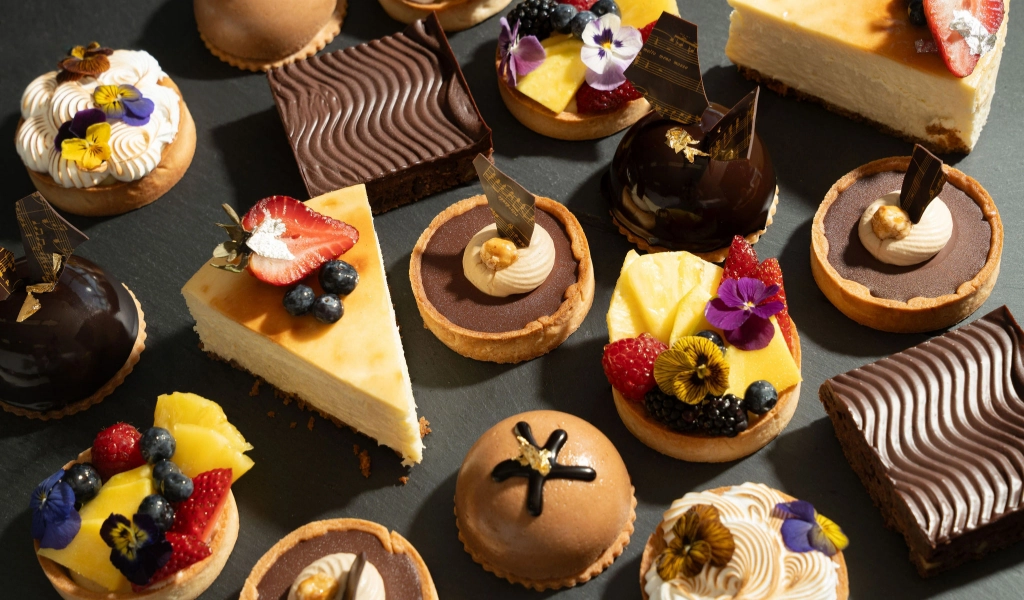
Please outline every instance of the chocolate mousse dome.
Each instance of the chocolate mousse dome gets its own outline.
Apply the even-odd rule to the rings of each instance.
[[[684,151],[677,152],[667,141],[670,130],[681,128],[697,141],[690,146],[706,152],[704,138],[729,110],[725,106],[713,103],[704,112],[700,123],[684,125],[652,112],[632,126],[620,142],[605,181],[605,192],[610,201],[613,217],[620,226],[650,246],[676,251],[707,253],[728,247],[735,235],[747,236],[765,229],[776,195],[776,177],[771,158],[760,137],[755,134],[749,158],[722,161],[696,155],[691,163]]]
[[[194,10],[198,28],[207,44],[220,51],[240,60],[259,62],[278,61],[297,53],[321,35],[325,28],[330,26],[336,9],[346,4],[344,0],[194,0]],[[337,34],[336,29],[323,44]]]

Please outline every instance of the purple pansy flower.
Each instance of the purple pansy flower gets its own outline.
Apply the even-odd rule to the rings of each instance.
[[[718,290],[718,297],[708,302],[705,311],[705,316],[710,324],[722,330],[728,342],[742,350],[758,350],[766,347],[774,335],[774,327],[768,318],[783,310],[784,304],[779,301],[768,301],[779,292],[779,285],[766,286],[760,280],[752,278],[723,279]]]
[[[110,559],[114,566],[132,583],[139,586],[146,586],[154,574],[170,560],[173,549],[170,543],[159,529],[152,517],[146,514],[135,514],[131,520],[122,515],[111,513],[101,526],[100,535],[104,542],[111,548]]]
[[[543,63],[546,57],[546,52],[536,36],[527,36],[520,39],[518,35],[519,27],[519,21],[511,29],[505,17],[500,18],[501,31],[498,42],[501,59],[498,71],[503,75],[510,86],[515,87],[519,76],[524,76],[536,69]]]
[[[130,126],[141,126],[148,123],[155,106],[153,101],[144,97],[138,89],[127,84],[119,85],[103,85],[96,88],[93,94],[93,100],[97,107],[103,111],[108,119],[121,121]]]
[[[78,111],[73,117],[72,120],[64,122],[60,127],[54,141],[56,151],[59,153],[62,151],[62,144],[64,140],[79,138],[85,139],[89,127],[98,123],[106,122],[106,116],[102,110],[95,108]]]
[[[610,12],[587,24],[582,36],[584,45],[581,51],[581,60],[587,67],[586,82],[595,89],[603,91],[614,90],[626,81],[624,71],[632,62],[643,46],[642,36],[637,28],[622,25],[620,17]]]
[[[786,547],[793,552],[808,552],[816,549],[830,557],[843,550],[849,545],[849,540],[838,525],[826,517],[816,512],[812,504],[805,501],[798,500],[787,503],[776,504],[776,515],[785,519],[781,527],[781,534]]]
[[[65,472],[61,469],[39,484],[30,498],[30,508],[32,512],[31,532],[33,539],[39,541],[41,548],[63,549],[69,545],[80,529],[82,519],[74,507],[75,495],[70,485],[62,480]]]

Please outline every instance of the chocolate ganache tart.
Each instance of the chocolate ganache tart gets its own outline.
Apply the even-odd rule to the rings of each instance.
[[[918,145],[913,157],[894,157],[871,162],[845,175],[830,189],[812,221],[811,270],[820,289],[839,310],[858,323],[879,330],[898,333],[927,332],[952,326],[975,312],[989,296],[998,278],[1004,233],[999,213],[991,196],[977,180],[941,162]],[[919,201],[920,223],[906,218],[908,213],[894,206],[877,208],[883,204],[904,202],[914,173],[926,178],[934,176],[933,194],[920,185]],[[881,212],[890,209],[895,221],[879,224]],[[896,251],[898,241],[906,246]]]

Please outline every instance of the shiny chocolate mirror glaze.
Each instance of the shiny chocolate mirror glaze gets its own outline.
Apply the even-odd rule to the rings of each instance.
[[[20,285],[8,299],[0,303],[0,401],[31,411],[45,412],[60,409],[91,396],[117,373],[129,359],[139,331],[139,314],[134,301],[124,286],[100,267],[83,258],[71,256],[54,291],[35,295],[43,308],[21,323],[15,322],[27,293],[24,284]],[[23,258],[16,263],[19,276],[27,276],[27,262]]]
[[[651,245],[679,251],[709,252],[729,246],[734,235],[748,235],[764,229],[775,196],[776,178],[771,159],[759,136],[755,135],[750,160],[719,161],[697,156],[691,164],[683,152],[677,154],[666,142],[666,131],[680,126],[699,142],[729,110],[724,105],[712,104],[703,114],[701,123],[685,126],[652,112],[632,126],[619,144],[603,187],[611,203],[611,211],[617,222]],[[635,200],[630,193],[635,188]]]

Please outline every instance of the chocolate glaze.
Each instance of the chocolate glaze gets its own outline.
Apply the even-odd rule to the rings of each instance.
[[[484,122],[435,15],[411,24],[404,32],[271,70],[268,74],[269,84],[310,197],[364,182],[375,214],[448,188],[477,177],[471,161],[481,152],[489,156],[492,150],[491,131]]]
[[[579,264],[574,258],[567,232],[556,219],[541,209],[536,210],[536,224],[543,227],[551,236],[555,249],[555,264],[548,278],[537,288],[529,293],[512,295],[504,298],[490,296],[479,290],[465,277],[462,262],[463,253],[471,238],[482,228],[495,222],[488,206],[479,206],[447,221],[433,234],[422,256],[421,277],[426,296],[438,311],[454,324],[474,331],[495,333],[518,330],[541,317],[554,314],[563,302],[566,289],[576,282]]]
[[[611,203],[611,212],[618,222],[651,245],[679,251],[708,252],[728,247],[734,235],[748,235],[764,229],[775,197],[776,179],[771,159],[759,136],[755,136],[749,160],[717,161],[699,156],[691,164],[682,152],[677,154],[666,142],[666,131],[680,126],[699,142],[729,110],[725,106],[713,104],[704,112],[701,123],[685,126],[652,112],[632,126],[619,144],[603,188]],[[635,185],[638,198],[647,197],[654,207],[640,206],[625,197]]]
[[[36,295],[43,308],[20,324],[16,319],[26,295],[25,285],[20,285],[8,299],[0,303],[0,401],[28,410],[42,412],[58,410],[92,395],[118,372],[129,359],[139,331],[139,315],[134,301],[124,286],[99,266],[81,257],[71,256],[54,291]],[[17,264],[19,276],[28,277],[27,262],[22,258]]]
[[[915,297],[933,298],[954,293],[960,285],[972,279],[984,266],[990,249],[991,227],[978,204],[963,191],[948,183],[943,188],[939,196],[951,211],[954,227],[950,240],[938,254],[924,263],[904,267],[884,263],[876,259],[861,243],[857,229],[862,214],[870,204],[887,193],[901,189],[904,173],[895,171],[875,174],[861,178],[840,194],[829,208],[824,218],[824,233],[829,242],[828,261],[843,278],[863,284],[875,297],[905,302]]]
[[[394,554],[387,551],[376,536],[366,532],[355,530],[331,531],[312,539],[303,541],[281,554],[266,573],[257,586],[259,600],[287,600],[289,590],[294,580],[306,566],[327,555],[344,552],[354,554],[365,551],[368,561],[378,570],[384,582],[386,597],[390,600],[414,600],[422,598],[422,586],[416,564],[405,554]]]
[[[1024,358],[1021,353],[1024,333],[1005,305],[977,321],[897,354],[826,381],[821,395],[852,464],[881,507],[893,510],[885,519],[903,532],[912,548],[932,561],[961,561],[987,549],[1024,537],[1020,519],[1024,502]],[[1016,529],[1013,540],[1003,535]]]

